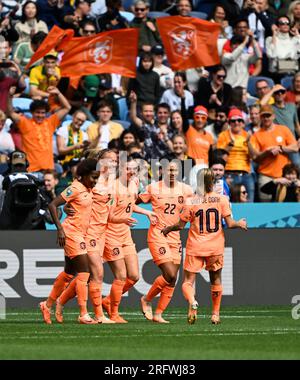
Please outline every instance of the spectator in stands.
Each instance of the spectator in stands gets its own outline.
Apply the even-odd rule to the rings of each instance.
[[[245,122],[242,111],[236,108],[230,110],[228,115],[229,129],[220,133],[217,143],[217,148],[224,149],[229,152],[229,154],[225,169],[225,175],[227,183],[234,184],[242,184],[246,187],[250,202],[254,202],[254,192],[255,188],[254,179],[251,173],[251,168],[250,164],[252,152],[249,152],[248,143],[248,133],[244,130]]]
[[[266,80],[262,79],[258,80],[257,80],[255,84],[256,92],[258,99],[257,103],[260,104],[261,104],[261,100],[271,91],[271,89],[268,82]],[[269,106],[270,105],[274,103],[274,98],[271,96],[268,101]]]
[[[141,117],[137,117],[137,98],[136,94],[132,91],[129,98],[130,102],[130,118],[133,123],[140,141],[143,143],[145,155],[145,158],[148,162],[152,159],[160,159],[163,157],[167,157],[171,154],[169,137],[167,131],[161,130],[155,120],[154,109],[154,104],[147,102],[143,103],[141,107]]]
[[[224,8],[229,22],[231,26],[234,26],[236,21],[239,17],[241,11],[240,6],[236,0],[218,0],[218,3],[222,5]]]
[[[140,144],[138,139],[135,133],[130,129],[128,129],[123,131],[119,139],[119,149],[120,151],[124,151],[128,149],[128,147],[132,144]]]
[[[205,78],[201,78],[199,81],[197,94],[195,96],[196,104],[201,104],[210,111],[211,109],[213,114],[216,109],[222,106],[228,107],[230,103],[232,94],[232,86],[224,82],[227,74],[226,69],[223,65],[217,65],[212,68],[211,73],[211,77],[209,81]]]
[[[190,173],[192,169],[192,168],[195,164],[195,160],[194,160],[186,154],[187,152],[187,147],[185,139],[183,135],[175,135],[172,140],[174,157],[175,159],[180,161],[181,164],[179,168],[179,175],[178,179],[183,182],[187,184],[189,184]]]
[[[210,124],[205,127],[205,130],[211,134],[213,137],[215,145],[216,143],[219,135],[222,131],[226,131],[229,127],[227,118],[228,110],[226,107],[218,107],[216,110],[215,120]]]
[[[153,56],[154,64],[153,71],[157,73],[159,75],[160,81],[160,93],[162,94],[163,91],[170,88],[174,86],[173,79],[174,81],[174,73],[171,68],[163,64],[164,56],[164,50],[162,45],[158,44],[152,47],[151,52]]]
[[[30,107],[30,111],[32,114],[32,118],[29,118],[15,112],[12,106],[12,101],[13,91],[10,91],[7,102],[7,112],[9,116],[16,124],[19,129],[22,136],[23,149],[27,155],[29,163],[29,172],[40,172],[46,169],[54,169],[53,146],[52,140],[54,132],[68,112],[70,111],[71,107],[64,95],[54,86],[48,88],[49,95],[50,94],[56,95],[60,103],[60,109],[55,113],[49,117],[45,117],[49,109],[47,103],[42,100],[36,100],[31,103]]]
[[[247,132],[252,134],[258,131],[260,127],[260,109],[259,105],[255,104],[249,107],[249,113],[250,121],[247,125],[245,129]]]
[[[300,28],[300,1],[298,0],[295,1],[292,1],[289,7],[289,9],[287,15],[289,18],[291,22],[291,27],[293,28],[297,28],[299,32]]]
[[[277,82],[285,75],[289,75],[298,71],[299,67],[298,61],[300,53],[300,36],[297,28],[291,28],[290,21],[287,16],[283,16],[278,19],[276,24],[278,28],[273,28],[273,36],[266,38],[266,52],[269,62],[269,71],[272,75],[273,79]]]
[[[286,16],[288,13],[289,8],[291,1],[292,0],[268,0],[269,7],[269,11],[273,17],[273,19],[278,19],[279,17]]]
[[[196,163],[202,165],[202,167],[208,167],[210,150],[212,149],[214,144],[213,137],[210,133],[205,130],[205,127],[207,123],[208,113],[207,109],[202,106],[197,106],[194,110],[193,118],[194,118],[193,124],[188,126],[184,131],[188,149],[187,150],[188,156],[194,159]]]
[[[79,31],[80,36],[84,36],[83,37],[95,35],[97,32],[97,27],[95,21],[92,19],[87,19],[82,22]]]
[[[127,28],[129,27],[129,24],[127,20],[120,14],[120,10],[122,6],[122,1],[120,0],[106,0],[106,5],[107,9],[106,13],[101,14],[100,16],[96,18],[96,20],[98,32]]]
[[[84,112],[78,109],[73,115],[72,120],[69,124],[66,124],[58,129],[56,133],[57,143],[57,147],[59,155],[64,157],[60,160],[62,164],[69,161],[74,158],[81,158],[85,149],[87,149],[89,145],[88,136],[85,132],[80,129],[86,120],[86,116]]]
[[[293,103],[296,105],[298,114],[298,119],[300,115],[299,113],[300,111],[300,72],[299,72],[295,74],[295,75],[292,82],[292,87],[286,91],[285,101],[288,103]]]
[[[163,134],[164,139],[171,151],[172,151],[173,148],[171,140],[174,134],[171,130],[170,127],[169,121],[170,117],[170,108],[168,104],[166,103],[161,103],[157,105],[156,110],[156,121],[161,133]]]
[[[140,60],[137,72],[136,78],[130,78],[127,91],[127,98],[133,90],[136,94],[138,103],[138,108],[140,108],[141,103],[146,102],[152,103],[156,105],[159,101],[160,91],[160,79],[158,74],[153,71],[154,63],[151,53],[142,52],[140,56]]]
[[[249,77],[249,66],[257,61],[262,58],[262,55],[258,44],[253,37],[253,32],[249,30],[248,35],[244,37],[235,35],[231,38],[230,43],[231,52],[224,52],[222,56],[222,64],[226,67],[227,71],[227,75],[225,79],[226,83],[232,86],[241,86],[247,88],[248,81]],[[247,44],[252,45],[254,54],[245,53],[244,50]]]
[[[19,35],[14,26],[14,24],[12,18],[12,17],[15,12],[13,8],[12,10],[5,15],[0,14],[0,36],[4,38],[6,40],[11,44],[17,41],[19,37]],[[2,1],[0,4],[0,10],[2,10]]]
[[[192,115],[194,104],[194,98],[191,92],[185,89],[187,82],[186,76],[185,72],[176,72],[174,79],[174,88],[171,88],[165,91],[164,92],[161,98],[161,103],[167,103],[170,107],[170,111],[179,110],[183,110],[183,102],[188,115]]]
[[[170,132],[171,134],[176,135],[183,134],[183,125],[184,123],[188,124],[188,119],[184,120],[180,111],[178,110],[174,110],[176,111],[172,111],[170,117],[170,127],[169,125]]]
[[[292,164],[286,164],[283,168],[282,177],[276,178],[262,186],[261,191],[267,194],[272,195],[272,202],[300,202],[300,175],[299,166]]]
[[[155,19],[149,18],[147,15],[149,11],[149,5],[148,1],[144,0],[135,0],[133,7],[135,17],[130,24],[131,27],[140,29],[139,38],[139,52],[150,52],[152,47],[157,44],[162,42],[161,41]]]
[[[212,14],[208,16],[208,20],[211,22],[215,22],[220,24],[221,26],[221,32],[219,36],[219,39],[229,39],[232,37],[232,33],[233,31],[231,26],[230,26],[224,6],[222,4],[216,3],[211,13]]]
[[[44,186],[50,201],[52,200],[56,197],[56,193],[55,189],[58,184],[59,180],[58,174],[53,170],[49,170],[51,169],[44,171]]]
[[[90,15],[91,9],[91,1],[89,0],[75,0],[74,7],[75,8],[72,8],[66,12],[63,18],[63,28],[66,29],[73,29],[75,33],[76,36],[80,36],[80,32],[81,24],[83,23],[91,17]]]
[[[6,115],[5,114],[1,109],[0,112],[0,171],[1,175],[6,169],[6,165],[9,157],[9,154],[15,150],[15,145],[12,138],[11,134],[5,130]]]
[[[182,16],[182,17],[186,17],[190,16],[190,12],[192,11],[192,6],[190,1],[188,0],[178,0],[177,3],[177,7],[176,5],[177,10],[176,14]]]
[[[244,6],[240,16],[244,18],[248,18],[249,26],[253,33],[254,33],[254,37],[258,42],[261,49],[265,49],[265,38],[272,35],[272,29],[274,24],[274,20],[272,15],[268,9],[268,0],[249,0],[244,2]]]
[[[248,195],[246,187],[242,184],[233,184],[230,188],[230,201],[233,203],[245,203],[249,202],[248,199]]]
[[[112,104],[104,100],[99,102],[97,114],[99,120],[89,125],[87,130],[88,138],[91,143],[90,147],[95,148],[104,149],[108,147],[108,143],[115,138],[119,138],[122,132],[123,132],[123,128],[121,124],[112,121],[113,109]]]
[[[28,42],[29,44],[33,35],[39,32],[43,32],[47,34],[48,30],[47,24],[43,21],[39,19],[37,11],[37,5],[35,1],[30,0],[25,2],[22,8],[22,13],[21,20],[16,23],[15,27],[19,35],[19,38],[15,45],[18,45],[23,42]]]
[[[30,42],[23,42],[19,44],[18,45],[14,53],[13,59],[20,67],[22,71],[28,75],[30,70],[26,70],[25,67],[30,61],[31,57],[41,44],[45,38],[46,38],[47,34],[43,32],[38,32],[32,36]],[[41,60],[37,60],[39,61],[34,62],[32,66],[37,66],[43,63],[42,62]]]
[[[260,110],[261,128],[253,134],[248,144],[249,150],[253,158],[258,164],[258,183],[259,197],[261,201],[270,201],[271,197],[261,192],[261,187],[268,182],[276,178],[281,177],[283,168],[289,161],[288,154],[291,153],[298,152],[298,147],[297,142],[291,131],[286,126],[274,124],[274,119],[275,117],[273,108],[269,105],[263,105]]]
[[[214,192],[218,193],[218,194],[226,196],[229,198],[230,194],[230,189],[225,179],[225,167],[226,163],[225,160],[220,157],[215,157],[212,162],[210,167],[214,174],[215,178]]]
[[[63,0],[37,0],[36,3],[38,7],[38,15],[40,20],[44,21],[47,25],[50,31],[54,25],[61,27],[63,26],[63,19],[65,14],[70,11],[71,7]]]
[[[60,78],[60,69],[57,64],[57,60],[58,54],[53,50],[45,55],[43,59],[43,64],[35,67],[30,71],[30,96],[35,100],[48,99],[48,101],[52,100],[53,104],[56,101],[53,98],[53,94],[50,94],[48,90],[49,87],[55,87],[58,85]]]
[[[241,86],[237,86],[232,88],[232,96],[230,104],[230,108],[237,108],[244,112],[244,116],[248,116],[247,96],[247,89]]]
[[[56,187],[56,194],[59,194],[68,187],[72,183],[76,176],[76,173],[77,167],[80,161],[79,159],[74,158],[68,162],[63,165],[64,172],[62,174]]]

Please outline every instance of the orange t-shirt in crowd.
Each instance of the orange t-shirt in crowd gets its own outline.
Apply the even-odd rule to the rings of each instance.
[[[115,180],[113,188],[114,188],[113,197],[113,204],[111,210],[113,218],[118,219],[131,217],[135,203],[137,198],[139,183],[136,178],[131,180],[127,186],[123,185],[120,179]],[[106,233],[106,238],[107,244],[113,244],[121,245],[132,244],[132,240],[129,226],[123,223],[116,223],[108,222]]]
[[[225,149],[231,141],[231,135],[234,140],[234,146],[231,148],[226,165],[225,170],[239,171],[243,171],[250,172],[250,159],[248,146],[247,141],[247,136],[248,136],[247,132],[243,130],[240,134],[230,134],[229,129],[220,133],[217,142],[217,149]]]
[[[171,188],[166,185],[164,181],[161,181],[148,185],[145,192],[139,195],[142,201],[146,203],[151,202],[153,211],[157,214],[158,222],[156,225],[150,225],[148,232],[148,242],[161,242],[165,241],[165,238],[160,231],[165,227],[177,223],[179,218],[180,213],[188,197],[192,197],[193,191],[191,187],[181,182],[177,182],[174,188]],[[180,243],[180,236],[179,231],[174,231],[168,234],[167,239],[168,244],[176,244]]]
[[[53,135],[57,127],[62,123],[56,114],[54,114],[47,118],[40,124],[36,123],[35,121],[24,116],[20,116],[20,120],[17,124],[22,136],[22,141],[23,149],[26,153],[29,164],[29,171],[31,172],[54,168],[53,149]]]
[[[199,257],[221,255],[224,253],[225,240],[222,225],[222,218],[224,218],[231,215],[230,203],[226,197],[213,192],[211,192],[202,197],[198,195],[193,198],[190,205],[185,206],[179,218],[185,222],[190,222],[190,227],[186,247],[186,254],[193,256],[201,256]]]
[[[75,216],[67,216],[63,223],[62,223],[64,231],[67,237],[76,239],[79,236],[84,236],[86,235],[89,224],[92,206],[92,192],[88,189],[80,182],[76,178],[71,185],[64,190],[61,194],[64,200],[72,206],[75,211]]]
[[[209,132],[205,131],[198,131],[192,126],[190,126],[187,131],[185,135],[187,143],[187,155],[195,160],[197,164],[203,163],[208,164],[209,160],[209,151],[214,142],[213,136]]]
[[[255,132],[251,138],[251,142],[253,145],[253,147],[261,152],[265,151],[268,147],[281,145],[283,146],[287,146],[291,144],[296,144],[296,140],[289,128],[283,125],[278,125],[274,124],[272,128],[268,130],[260,129],[256,132]],[[259,164],[258,173],[271,177],[276,178],[280,178],[282,175],[282,170],[285,165],[290,162],[288,155],[284,154],[279,154],[276,156],[271,155],[264,158]]]

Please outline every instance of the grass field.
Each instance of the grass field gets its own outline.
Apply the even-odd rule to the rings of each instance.
[[[287,306],[283,307],[223,307],[222,314],[222,324],[215,326],[210,323],[209,309],[201,309],[196,325],[188,325],[186,321],[186,309],[171,309],[165,314],[165,318],[171,321],[169,325],[159,325],[145,320],[139,310],[127,310],[122,314],[130,323],[121,325],[79,325],[76,320],[78,310],[72,309],[65,310],[65,323],[61,325],[54,323],[50,325],[45,325],[38,310],[8,310],[6,320],[0,320],[0,359],[144,359],[248,359],[300,359],[300,320],[293,320],[291,316],[291,310]]]

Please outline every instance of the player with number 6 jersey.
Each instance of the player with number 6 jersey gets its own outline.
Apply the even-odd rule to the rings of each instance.
[[[211,284],[211,295],[213,304],[211,321],[214,325],[220,323],[220,307],[222,295],[221,273],[223,266],[223,260],[225,241],[222,225],[222,218],[224,218],[228,228],[239,228],[247,230],[246,220],[242,219],[238,221],[232,220],[230,205],[227,197],[213,192],[214,180],[214,175],[211,169],[201,169],[197,175],[197,193],[184,208],[180,216],[178,223],[164,228],[162,232],[166,236],[170,233],[183,229],[188,221],[190,226],[186,247],[186,255],[184,265],[184,278],[182,286],[183,295],[189,303],[188,319],[188,323],[193,324],[197,318],[198,303],[195,298],[195,293],[194,286],[196,274],[204,268],[209,272]]]
[[[161,232],[164,227],[177,222],[181,211],[188,197],[192,196],[193,192],[191,187],[177,180],[178,174],[178,167],[176,162],[170,162],[163,170],[163,180],[149,185],[144,193],[139,195],[139,202],[152,203],[153,211],[157,214],[159,222],[155,225],[151,225],[148,232],[148,244],[154,263],[162,270],[162,275],[156,278],[147,295],[141,298],[142,311],[146,319],[161,323],[169,323],[161,315],[167,307],[171,299],[173,294],[179,267],[181,262],[182,248],[179,232],[177,231],[172,232],[166,237]],[[154,315],[153,317],[151,302],[155,296],[160,293],[160,298]]]

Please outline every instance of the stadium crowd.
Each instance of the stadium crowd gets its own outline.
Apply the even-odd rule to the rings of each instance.
[[[71,184],[77,164],[92,150],[109,148],[116,152],[125,151],[132,158],[143,160],[148,167],[148,180],[155,176],[150,161],[154,159],[177,159],[183,162],[190,159],[192,163],[190,170],[182,172],[182,180],[193,187],[198,170],[210,166],[220,168],[221,192],[230,196],[232,202],[300,202],[299,156],[300,138],[300,74],[299,69],[300,47],[300,1],[260,0],[179,1],[63,0],[2,0],[0,4],[0,184],[2,191],[0,206],[4,202],[8,184],[5,178],[13,173],[27,172],[37,179],[51,199]],[[28,69],[26,65],[54,25],[64,29],[73,29],[76,37],[90,36],[105,31],[132,27],[140,29],[136,78],[128,78],[115,74],[89,75],[81,78],[75,90],[69,79],[61,76],[59,54],[53,49]],[[197,67],[179,72],[173,72],[168,62],[156,22],[158,16],[176,15],[197,17],[221,24],[221,32],[218,39],[219,65],[211,67]]]

